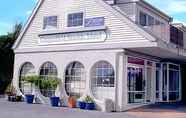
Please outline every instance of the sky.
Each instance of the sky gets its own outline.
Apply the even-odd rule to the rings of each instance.
[[[30,15],[37,2],[37,0],[2,0],[0,6],[0,35],[3,35],[7,33],[7,32],[11,32],[12,30],[13,25],[18,22],[22,22],[24,25]],[[150,3],[154,6],[156,7],[170,16],[174,18],[174,22],[180,22],[186,25],[186,0],[145,0]]]

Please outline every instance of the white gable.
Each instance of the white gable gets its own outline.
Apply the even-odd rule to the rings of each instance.
[[[136,25],[128,18],[126,17],[124,13],[121,13],[110,6],[103,1],[101,0],[42,0],[44,1],[40,1],[27,25],[17,41],[16,42],[13,48],[16,49],[32,48],[33,49],[38,48],[42,48],[42,46],[38,44],[40,39],[39,35],[43,32],[43,17],[48,16],[52,16],[54,15],[58,16],[58,31],[62,32],[67,30],[68,29],[67,24],[67,17],[68,13],[81,12],[85,13],[84,14],[85,18],[100,17],[104,17],[105,19],[105,25],[107,28],[107,38],[105,42],[98,42],[100,43],[117,42],[125,43],[126,42],[133,42],[153,40],[154,41],[155,39]],[[49,45],[47,46],[54,47],[56,46],[55,45]],[[92,43],[92,45],[96,45],[99,43]],[[68,46],[68,44],[64,44],[62,45]],[[83,44],[86,45],[86,43]]]

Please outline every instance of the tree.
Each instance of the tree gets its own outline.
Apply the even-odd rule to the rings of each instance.
[[[12,35],[12,39],[15,41],[18,37],[21,32],[22,28],[22,23],[18,23],[16,24],[15,24]]]
[[[18,37],[21,31],[22,27],[22,23],[16,23],[14,27],[12,32],[7,34],[7,35],[0,36],[0,94],[3,94],[5,89],[7,86],[11,81],[13,77],[13,71],[14,57],[14,53],[12,49],[12,47],[14,43]]]

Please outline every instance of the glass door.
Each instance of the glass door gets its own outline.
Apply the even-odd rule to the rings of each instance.
[[[179,100],[179,95],[180,97],[179,92],[179,80],[180,82],[179,77],[180,79],[179,75],[180,77],[179,72],[179,67],[174,65],[169,65],[169,102],[175,102]]]
[[[144,101],[145,99],[145,86],[144,73],[143,68],[135,66],[129,66],[128,69],[128,102],[131,103],[142,103],[146,101]]]
[[[166,63],[167,64],[163,64],[163,81],[162,96],[162,100],[165,102],[176,102],[180,100],[180,67],[179,65]]]

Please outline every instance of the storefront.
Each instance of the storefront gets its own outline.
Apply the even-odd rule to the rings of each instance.
[[[177,102],[182,100],[182,91],[183,79],[181,73],[182,69],[181,67],[186,61],[186,44],[184,44],[183,31],[180,34],[169,27],[172,22],[172,18],[161,12],[144,1],[138,0],[127,2],[124,0],[117,0],[116,2],[110,3],[106,0],[39,0],[38,4],[21,34],[13,47],[15,55],[13,84],[16,89],[18,94],[24,96],[28,93],[36,95],[42,104],[49,104],[49,97],[54,95],[63,100],[63,106],[67,106],[69,97],[74,96],[79,100],[83,99],[88,95],[93,99],[96,105],[96,109],[106,111],[107,107],[111,111],[122,111],[141,106],[158,102]],[[42,89],[35,88],[29,83],[22,82],[22,78],[31,75],[36,75],[48,80],[50,77],[59,78],[61,82],[56,90],[48,91]],[[135,9],[128,9],[128,5]],[[120,2],[124,4],[116,4]],[[171,42],[171,38],[175,39]],[[130,13],[129,10],[134,12]],[[115,7],[112,6],[114,3]]]
[[[155,62],[147,60],[134,57],[128,57],[128,102],[129,104],[140,103],[144,103],[165,102],[177,102],[181,100],[181,72],[180,66],[181,65],[172,63],[166,62]]]

